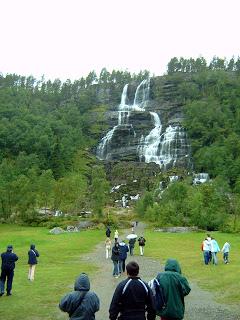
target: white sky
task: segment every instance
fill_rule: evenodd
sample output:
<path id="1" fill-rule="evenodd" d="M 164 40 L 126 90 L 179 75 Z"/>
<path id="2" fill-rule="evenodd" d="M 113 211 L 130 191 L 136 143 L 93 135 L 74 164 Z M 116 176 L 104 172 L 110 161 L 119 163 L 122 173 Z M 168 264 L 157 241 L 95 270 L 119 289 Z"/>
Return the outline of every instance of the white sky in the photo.
<path id="1" fill-rule="evenodd" d="M 16 73 L 22 75 L 32 75 L 38 79 L 44 74 L 46 79 L 52 79 L 59 78 L 64 81 L 68 78 L 72 80 L 85 76 L 94 69 L 97 73 L 105 66 L 109 71 L 116 70 L 127 70 L 134 72 L 146 69 L 158 76 L 163 74 L 170 59 L 175 56 L 187 58 L 191 57 L 196 58 L 201 55 L 209 61 L 215 55 L 219 57 L 229 59 L 233 56 L 237 57 L 240 53 L 239 41 L 240 23 L 239 14 L 240 0 L 0 0 L 0 70 L 3 74 L 10 73 Z"/>

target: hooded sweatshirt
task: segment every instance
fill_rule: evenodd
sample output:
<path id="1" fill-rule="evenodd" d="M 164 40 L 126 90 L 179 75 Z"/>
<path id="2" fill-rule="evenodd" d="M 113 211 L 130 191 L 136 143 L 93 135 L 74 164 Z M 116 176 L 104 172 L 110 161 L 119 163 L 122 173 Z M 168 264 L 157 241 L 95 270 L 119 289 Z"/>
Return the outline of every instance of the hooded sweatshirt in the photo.
<path id="1" fill-rule="evenodd" d="M 125 243 L 126 242 L 120 242 L 119 245 L 119 259 L 122 260 L 126 260 L 127 256 L 127 252 L 129 252 L 129 248 L 128 247 Z"/>
<path id="2" fill-rule="evenodd" d="M 59 307 L 62 311 L 69 313 L 69 319 L 74 320 L 95 320 L 95 314 L 99 309 L 99 305 L 100 305 L 98 296 L 93 292 L 89 291 L 90 289 L 90 283 L 87 274 L 83 273 L 76 279 L 74 287 L 74 291 L 64 296 L 60 302 Z"/>
<path id="3" fill-rule="evenodd" d="M 161 284 L 163 288 L 166 302 L 166 307 L 157 313 L 164 318 L 178 320 L 183 319 L 185 310 L 184 300 L 184 296 L 188 295 L 191 289 L 186 278 L 181 275 L 181 269 L 179 264 L 177 260 L 173 259 L 168 259 L 165 265 L 165 272 L 157 274 L 157 279 Z"/>
<path id="4" fill-rule="evenodd" d="M 36 265 L 37 263 L 37 257 L 39 257 L 39 253 L 38 252 L 35 248 L 35 245 L 33 244 L 31 244 L 30 249 L 28 252 L 28 264 L 31 265 Z"/>
<path id="5" fill-rule="evenodd" d="M 7 248 L 7 251 L 1 254 L 2 264 L 1 268 L 3 269 L 1 270 L 14 270 L 15 266 L 15 262 L 18 260 L 18 256 L 14 253 L 12 252 L 13 248 L 10 244 Z"/>

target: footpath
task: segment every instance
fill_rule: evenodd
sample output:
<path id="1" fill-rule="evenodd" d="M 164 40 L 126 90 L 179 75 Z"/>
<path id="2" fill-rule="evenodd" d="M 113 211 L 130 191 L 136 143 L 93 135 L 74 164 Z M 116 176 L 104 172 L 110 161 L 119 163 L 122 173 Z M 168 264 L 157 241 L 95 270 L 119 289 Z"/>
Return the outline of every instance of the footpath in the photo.
<path id="1" fill-rule="evenodd" d="M 95 275 L 90 278 L 91 290 L 96 292 L 100 299 L 100 311 L 96 313 L 96 320 L 109 320 L 108 311 L 114 290 L 119 282 L 126 278 L 126 274 L 116 279 L 112 275 L 113 265 L 111 259 L 105 259 L 105 248 L 104 241 L 97 245 L 96 249 L 91 253 L 82 257 L 82 259 L 97 266 L 99 270 Z M 234 309 L 229 306 L 217 303 L 214 299 L 213 294 L 201 289 L 194 283 L 190 282 L 191 290 L 190 294 L 185 299 L 186 312 L 184 320 L 220 320 L 218 319 L 227 320 L 240 320 L 240 309 Z M 126 263 L 133 260 L 137 262 L 140 267 L 140 277 L 147 282 L 153 278 L 158 272 L 163 271 L 164 266 L 157 261 L 144 256 L 140 256 L 138 243 L 136 243 L 134 251 L 134 256 L 128 256 Z M 144 225 L 140 222 L 135 230 L 137 235 L 139 236 L 144 234 Z M 130 233 L 130 229 L 124 232 L 118 239 L 126 239 L 126 235 Z M 105 241 L 105 231 L 103 234 L 103 238 Z M 147 242 L 146 244 L 146 251 L 147 249 Z"/>

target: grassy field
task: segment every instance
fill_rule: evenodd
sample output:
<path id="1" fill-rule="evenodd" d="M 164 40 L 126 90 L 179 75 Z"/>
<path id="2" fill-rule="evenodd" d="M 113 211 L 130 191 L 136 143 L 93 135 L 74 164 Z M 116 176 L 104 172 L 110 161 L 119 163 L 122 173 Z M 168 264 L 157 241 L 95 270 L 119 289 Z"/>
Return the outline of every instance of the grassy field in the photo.
<path id="1" fill-rule="evenodd" d="M 210 234 L 217 240 L 221 250 L 224 243 L 228 241 L 231 245 L 229 264 L 225 265 L 222 258 L 222 252 L 218 253 L 218 265 L 205 265 L 203 261 L 203 257 L 201 249 L 200 250 L 202 240 L 206 237 L 206 233 L 185 233 L 181 234 L 177 233 L 166 233 L 146 231 L 145 236 L 148 242 L 149 246 L 146 247 L 146 255 L 154 258 L 165 264 L 166 259 L 171 257 L 177 259 L 181 265 L 183 274 L 191 281 L 196 282 L 200 287 L 215 293 L 217 301 L 231 304 L 232 303 L 239 303 L 240 299 L 239 285 L 240 271 L 240 251 L 239 246 L 240 240 L 240 236 L 235 234 L 230 234 L 215 232 Z"/>
<path id="2" fill-rule="evenodd" d="M 8 297 L 4 296 L 0 298 L 0 320 L 13 320 L 66 319 L 65 315 L 58 310 L 58 304 L 61 297 L 70 290 L 77 275 L 82 272 L 86 272 L 90 274 L 97 271 L 96 266 L 89 265 L 81 262 L 80 255 L 93 249 L 95 245 L 103 239 L 104 231 L 85 231 L 77 233 L 69 233 L 57 235 L 52 235 L 44 228 L 34 228 L 11 225 L 0 225 L 0 252 L 6 251 L 6 246 L 11 243 L 14 247 L 14 251 L 18 256 L 20 260 L 16 263 L 15 274 L 13 284 L 12 296 Z M 34 243 L 40 254 L 39 263 L 36 268 L 35 281 L 31 282 L 27 280 L 28 268 L 27 262 L 28 260 L 27 252 L 31 243 Z"/>
<path id="3" fill-rule="evenodd" d="M 13 244 L 15 253 L 20 257 L 15 270 L 13 286 L 13 295 L 9 297 L 4 296 L 0 298 L 0 320 L 39 320 L 68 319 L 67 315 L 59 311 L 58 304 L 61 297 L 72 289 L 73 282 L 79 273 L 84 271 L 91 275 L 99 270 L 94 266 L 81 261 L 80 256 L 92 250 L 94 246 L 105 238 L 105 230 L 91 230 L 78 233 L 69 233 L 58 235 L 51 235 L 46 228 L 34 228 L 11 225 L 0 225 L 0 252 L 5 251 L 8 244 Z M 240 294 L 238 289 L 240 272 L 239 267 L 240 262 L 239 251 L 239 245 L 240 235 L 217 233 L 212 233 L 221 247 L 225 241 L 231 242 L 230 263 L 226 266 L 222 261 L 222 253 L 218 254 L 219 262 L 217 266 L 210 265 L 204 266 L 200 245 L 206 233 L 193 233 L 177 234 L 154 232 L 150 230 L 145 231 L 146 244 L 145 255 L 159 260 L 163 265 L 168 257 L 177 258 L 181 265 L 183 273 L 190 281 L 195 281 L 201 287 L 214 292 L 219 302 L 236 303 L 240 301 Z M 27 262 L 27 253 L 32 242 L 40 252 L 39 264 L 37 265 L 35 281 L 32 283 L 27 280 L 28 267 Z"/>

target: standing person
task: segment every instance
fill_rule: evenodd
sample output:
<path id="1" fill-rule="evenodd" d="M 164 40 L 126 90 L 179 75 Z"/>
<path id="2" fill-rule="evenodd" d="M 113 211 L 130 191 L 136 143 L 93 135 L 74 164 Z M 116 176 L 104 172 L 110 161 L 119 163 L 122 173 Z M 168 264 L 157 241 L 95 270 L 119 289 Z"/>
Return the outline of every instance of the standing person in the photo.
<path id="1" fill-rule="evenodd" d="M 210 244 L 209 257 L 209 264 L 212 260 L 212 256 L 211 247 L 211 241 L 212 239 L 210 234 L 207 234 L 206 240 L 208 240 Z"/>
<path id="2" fill-rule="evenodd" d="M 227 242 L 225 242 L 221 251 L 223 254 L 223 259 L 225 264 L 228 264 L 229 262 L 229 258 L 230 244 Z"/>
<path id="3" fill-rule="evenodd" d="M 113 262 L 113 276 L 116 278 L 120 277 L 119 276 L 119 243 L 117 242 L 116 241 L 112 249 L 112 254 L 111 259 Z"/>
<path id="4" fill-rule="evenodd" d="M 114 235 L 115 242 L 118 242 L 119 233 L 117 229 L 116 228 Z"/>
<path id="5" fill-rule="evenodd" d="M 205 239 L 202 243 L 202 248 L 204 260 L 205 265 L 208 265 L 210 261 L 211 244 L 211 243 L 206 237 Z"/>
<path id="6" fill-rule="evenodd" d="M 144 248 L 146 240 L 143 236 L 140 236 L 138 240 L 140 252 L 140 255 L 143 256 L 144 252 Z"/>
<path id="7" fill-rule="evenodd" d="M 69 319 L 76 320 L 95 320 L 95 313 L 99 310 L 100 304 L 99 299 L 95 292 L 90 292 L 90 282 L 87 274 L 81 273 L 79 277 L 75 280 L 74 291 L 69 293 L 62 298 L 59 304 L 59 308 L 64 312 L 67 312 L 69 315 Z"/>
<path id="8" fill-rule="evenodd" d="M 120 282 L 115 290 L 110 306 L 109 311 L 109 319 L 112 320 L 120 319 L 123 320 L 154 320 L 156 316 L 153 299 L 152 293 L 150 287 L 138 276 L 139 272 L 139 265 L 133 261 L 128 263 L 126 267 L 127 273 L 128 278 Z"/>
<path id="9" fill-rule="evenodd" d="M 191 289 L 187 280 L 184 276 L 181 275 L 181 269 L 179 264 L 177 260 L 173 259 L 168 259 L 165 265 L 165 271 L 157 275 L 157 279 L 163 289 L 165 300 L 165 305 L 163 309 L 157 310 L 157 314 L 159 315 L 162 320 L 180 320 L 184 318 L 185 306 L 184 301 L 184 297 L 190 293 Z"/>
<path id="10" fill-rule="evenodd" d="M 106 259 L 110 258 L 111 250 L 111 240 L 108 236 L 105 241 L 105 247 L 106 255 Z"/>
<path id="11" fill-rule="evenodd" d="M 109 227 L 108 225 L 105 233 L 108 238 L 110 238 L 111 232 L 110 228 Z"/>
<path id="12" fill-rule="evenodd" d="M 37 263 L 37 257 L 39 257 L 39 252 L 35 249 L 35 245 L 33 244 L 30 245 L 30 250 L 28 252 L 28 259 L 29 269 L 28 276 L 28 280 L 32 281 L 34 280 L 35 268 Z"/>
<path id="13" fill-rule="evenodd" d="M 212 237 L 211 242 L 211 248 L 212 260 L 214 265 L 217 265 L 218 261 L 217 256 L 217 254 L 220 250 L 219 246 L 216 240 Z"/>
<path id="14" fill-rule="evenodd" d="M 13 246 L 8 244 L 7 251 L 1 254 L 2 263 L 1 268 L 0 287 L 0 295 L 1 297 L 4 293 L 6 278 L 7 280 L 7 285 L 6 289 L 7 293 L 7 297 L 11 295 L 12 285 L 14 275 L 15 263 L 18 259 L 18 256 L 14 253 L 13 252 Z"/>
<path id="15" fill-rule="evenodd" d="M 131 238 L 129 241 L 129 245 L 130 255 L 133 256 L 135 243 L 136 242 L 136 238 Z"/>
<path id="16" fill-rule="evenodd" d="M 125 243 L 123 239 L 119 244 L 119 272 L 120 274 L 124 272 L 125 272 L 125 261 L 127 258 L 127 252 L 129 252 L 129 248 L 128 247 Z"/>

